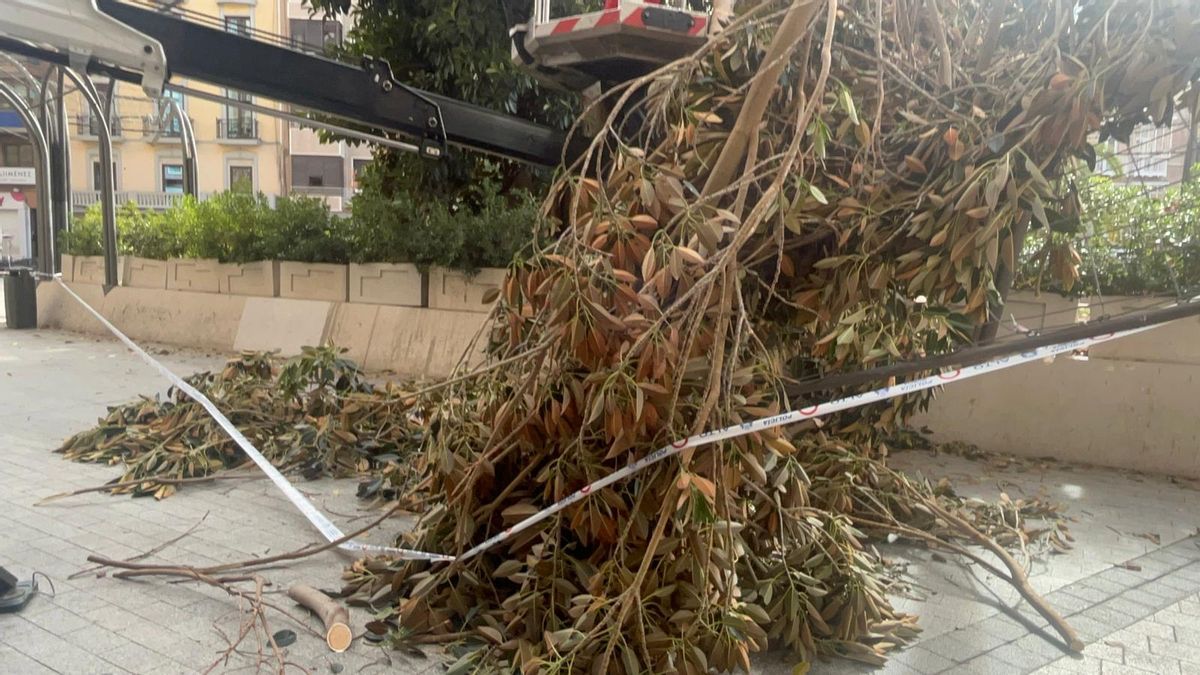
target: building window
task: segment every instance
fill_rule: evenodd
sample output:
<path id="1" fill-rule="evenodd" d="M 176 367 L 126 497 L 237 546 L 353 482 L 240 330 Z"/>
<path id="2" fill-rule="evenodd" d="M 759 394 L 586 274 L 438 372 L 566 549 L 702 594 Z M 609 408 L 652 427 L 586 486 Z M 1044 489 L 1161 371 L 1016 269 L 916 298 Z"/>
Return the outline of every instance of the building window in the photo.
<path id="1" fill-rule="evenodd" d="M 228 169 L 229 187 L 230 190 L 240 192 L 252 192 L 254 189 L 254 180 L 253 167 L 248 165 L 230 165 Z"/>
<path id="2" fill-rule="evenodd" d="M 289 24 L 291 40 L 294 47 L 324 52 L 330 46 L 336 46 L 341 44 L 342 36 L 342 27 L 340 23 L 333 21 L 290 19 Z"/>
<path id="3" fill-rule="evenodd" d="M 101 173 L 101 162 L 97 159 L 93 159 L 92 164 L 92 190 L 103 190 L 103 179 Z M 115 158 L 113 164 L 113 173 L 114 191 L 118 183 L 117 179 L 119 175 Z"/>
<path id="4" fill-rule="evenodd" d="M 166 99 L 171 99 L 177 102 L 182 113 L 186 114 L 185 100 L 182 93 L 172 90 L 164 90 L 160 99 L 155 103 L 156 118 L 159 125 L 158 129 L 161 134 L 169 136 L 180 136 L 182 129 L 181 120 L 172 111 L 172 107 Z"/>
<path id="5" fill-rule="evenodd" d="M 340 188 L 344 186 L 344 162 L 341 156 L 317 156 L 293 155 L 291 159 L 292 177 L 292 186 L 301 188 L 306 187 L 331 187 Z"/>
<path id="6" fill-rule="evenodd" d="M 360 184 L 365 171 L 372 161 L 371 159 L 352 159 L 352 175 L 351 179 L 352 183 L 352 187 L 356 190 L 360 190 Z"/>
<path id="7" fill-rule="evenodd" d="M 1140 125 L 1133 130 L 1125 157 L 1131 164 L 1128 169 L 1129 175 L 1151 178 L 1165 178 L 1167 174 L 1167 165 L 1171 156 L 1173 127 L 1169 126 L 1159 128 L 1152 125 Z"/>
<path id="8" fill-rule="evenodd" d="M 24 144 L 8 144 L 3 146 L 3 165 L 7 167 L 33 167 L 33 150 L 32 145 Z"/>
<path id="9" fill-rule="evenodd" d="M 258 130 L 254 113 L 243 108 L 226 104 L 223 118 L 218 120 L 218 138 L 252 140 L 258 138 Z M 253 98 L 249 93 L 231 89 L 225 89 L 225 96 L 233 100 L 249 103 L 253 103 Z"/>
<path id="10" fill-rule="evenodd" d="M 252 19 L 248 16 L 224 16 L 224 26 L 226 31 L 231 33 L 249 36 L 251 29 L 250 21 Z"/>
<path id="11" fill-rule="evenodd" d="M 118 113 L 115 90 L 112 100 L 108 99 L 109 87 L 109 81 L 95 81 L 99 105 L 104 112 L 107 120 L 110 134 L 114 137 L 122 136 L 122 128 L 121 119 Z M 79 133 L 95 137 L 99 137 L 100 123 L 90 105 L 84 101 L 81 114 L 77 115 L 76 124 Z"/>
<path id="12" fill-rule="evenodd" d="M 1116 163 L 1121 167 L 1125 179 L 1160 182 L 1168 177 L 1168 166 L 1174 154 L 1183 152 L 1174 148 L 1174 134 L 1180 119 L 1178 115 L 1171 126 L 1157 127 L 1152 124 L 1145 124 L 1135 127 L 1130 135 L 1130 141 L 1127 146 L 1111 138 L 1108 142 L 1108 149 Z M 1115 171 L 1106 158 L 1102 157 L 1098 160 L 1096 169 L 1098 173 L 1112 175 Z"/>
<path id="13" fill-rule="evenodd" d="M 184 168 L 182 164 L 162 164 L 161 169 L 161 181 L 162 191 L 168 193 L 182 194 L 184 191 Z"/>
<path id="14" fill-rule="evenodd" d="M 226 139 L 252 140 L 259 138 L 253 113 L 245 109 L 233 106 L 225 106 L 224 117 L 218 120 L 218 137 Z M 250 16 L 225 16 L 223 20 L 225 31 L 239 35 L 250 36 L 252 29 Z M 226 97 L 239 101 L 252 102 L 252 97 L 247 93 L 226 88 L 225 93 Z M 230 181 L 231 189 L 234 185 L 234 181 Z"/>

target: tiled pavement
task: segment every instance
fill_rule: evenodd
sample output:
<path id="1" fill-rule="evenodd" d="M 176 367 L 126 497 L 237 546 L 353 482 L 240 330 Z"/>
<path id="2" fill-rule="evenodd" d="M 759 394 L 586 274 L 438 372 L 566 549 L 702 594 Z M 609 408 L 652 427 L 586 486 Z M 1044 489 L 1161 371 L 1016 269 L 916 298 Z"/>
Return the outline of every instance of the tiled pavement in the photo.
<path id="1" fill-rule="evenodd" d="M 114 469 L 65 462 L 49 452 L 64 436 L 88 426 L 108 405 L 163 388 L 156 376 L 114 343 L 52 331 L 18 332 L 0 329 L 0 564 L 24 577 L 36 569 L 53 578 L 58 595 L 39 597 L 20 615 L 0 615 L 0 673 L 166 673 L 204 671 L 226 644 L 218 632 L 238 629 L 237 606 L 214 590 L 188 584 L 134 583 L 90 576 L 67 580 L 92 552 L 115 557 L 133 556 L 187 530 L 205 517 L 193 533 L 156 557 L 180 563 L 219 562 L 296 548 L 314 540 L 304 520 L 264 481 L 244 481 L 192 487 L 163 502 L 86 495 L 38 507 L 32 504 L 48 494 L 98 484 L 114 475 Z M 896 466 L 932 476 L 949 475 L 962 493 L 994 498 L 1002 489 L 1015 496 L 1040 493 L 1065 502 L 1080 521 L 1073 525 L 1077 550 L 1034 563 L 1031 581 L 1090 643 L 1082 657 L 1064 655 L 1042 620 L 1005 585 L 914 549 L 884 545 L 884 554 L 907 562 L 921 599 L 897 598 L 899 608 L 920 614 L 925 632 L 918 644 L 898 653 L 879 673 L 1200 673 L 1200 549 L 1193 535 L 1200 524 L 1200 492 L 1162 478 L 1056 464 L 1036 470 L 1021 464 L 1006 468 L 950 457 L 908 452 L 895 457 Z M 302 632 L 287 656 L 313 673 L 394 670 L 407 673 L 437 672 L 441 664 L 435 653 L 423 660 L 358 642 L 345 655 L 332 655 L 315 639 Z M 334 588 L 347 557 L 329 552 L 294 565 L 264 572 L 277 594 L 293 581 Z M 346 528 L 366 517 L 354 500 L 354 481 L 325 480 L 298 485 Z M 218 364 L 221 357 L 171 349 L 161 358 L 180 374 Z M 757 660 L 755 671 L 787 674 L 795 662 L 775 653 Z M 873 671 L 848 662 L 815 663 L 811 673 L 853 673 Z M 254 668 L 252 654 L 236 656 L 214 672 Z M 275 618 L 272 629 L 295 628 Z"/>

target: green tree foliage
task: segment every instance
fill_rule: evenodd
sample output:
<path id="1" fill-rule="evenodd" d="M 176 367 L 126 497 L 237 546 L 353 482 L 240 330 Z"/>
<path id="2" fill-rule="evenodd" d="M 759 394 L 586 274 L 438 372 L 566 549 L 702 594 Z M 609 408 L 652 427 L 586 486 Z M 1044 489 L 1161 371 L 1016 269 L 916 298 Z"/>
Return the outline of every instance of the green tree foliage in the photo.
<path id="1" fill-rule="evenodd" d="M 347 56 L 368 55 L 388 60 L 398 81 L 415 87 L 555 127 L 566 128 L 575 119 L 575 96 L 546 91 L 528 74 L 516 67 L 510 60 L 509 24 L 528 13 L 529 1 L 461 0 L 362 0 L 352 8 L 343 0 L 306 0 L 315 13 L 329 15 L 352 13 L 357 26 L 349 32 L 344 50 Z M 431 161 L 403 152 L 381 149 L 376 151 L 378 178 L 373 187 L 389 197 L 403 191 L 418 195 L 423 199 L 456 200 L 469 195 L 471 188 L 486 179 L 498 182 L 503 192 L 540 185 L 547 172 L 532 173 L 530 166 L 455 149 L 442 161 Z"/>
<path id="2" fill-rule="evenodd" d="M 1078 233 L 1051 232 L 1027 241 L 1027 256 L 1018 281 L 1018 287 L 1030 288 L 1041 287 L 1066 294 L 1122 294 L 1187 293 L 1195 290 L 1200 282 L 1200 181 L 1196 180 L 1153 193 L 1137 183 L 1119 183 L 1106 176 L 1089 176 L 1080 180 L 1081 213 Z M 1067 289 L 1054 279 L 1051 268 L 1060 261 L 1072 240 L 1078 253 L 1078 283 Z"/>

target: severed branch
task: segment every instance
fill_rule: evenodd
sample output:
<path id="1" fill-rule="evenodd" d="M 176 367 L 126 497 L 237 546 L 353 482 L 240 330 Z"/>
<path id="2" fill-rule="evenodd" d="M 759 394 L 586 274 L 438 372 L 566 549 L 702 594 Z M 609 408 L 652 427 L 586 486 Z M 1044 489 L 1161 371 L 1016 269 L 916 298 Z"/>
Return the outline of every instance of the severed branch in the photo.
<path id="1" fill-rule="evenodd" d="M 122 579 L 143 576 L 162 575 L 168 571 L 174 576 L 212 575 L 227 572 L 246 570 L 280 562 L 301 559 L 332 549 L 375 528 L 402 509 L 397 505 L 366 526 L 325 544 L 308 546 L 286 553 L 203 567 L 185 566 L 168 566 L 117 560 L 98 555 L 89 555 L 87 560 L 103 566 L 118 568 L 125 571 L 115 573 L 113 577 Z"/>
<path id="2" fill-rule="evenodd" d="M 181 534 L 156 546 L 149 550 L 124 560 L 130 562 L 141 560 L 155 555 L 192 534 L 204 521 L 210 513 L 206 511 L 202 517 L 194 524 Z M 93 572 L 96 572 L 103 569 L 104 565 L 97 565 L 97 566 L 81 570 L 69 576 L 67 580 L 72 580 Z"/>
<path id="3" fill-rule="evenodd" d="M 262 598 L 262 589 L 266 582 L 257 574 L 246 573 L 268 565 L 305 558 L 332 549 L 375 528 L 402 509 L 397 504 L 369 524 L 336 540 L 320 545 L 311 545 L 286 553 L 203 567 L 142 563 L 131 560 L 116 560 L 98 555 L 89 555 L 87 560 L 100 566 L 120 569 L 112 577 L 126 579 L 137 577 L 155 576 L 197 581 L 222 590 L 233 597 L 250 603 L 252 615 L 237 638 L 230 642 L 229 648 L 204 672 L 211 672 L 234 653 L 254 625 L 261 625 L 266 632 L 280 673 L 289 665 L 303 669 L 284 660 L 283 655 L 267 627 L 264 609 L 268 608 L 279 612 L 290 619 L 307 632 L 326 641 L 336 651 L 344 651 L 352 639 L 352 634 L 347 624 L 348 617 L 341 622 L 344 630 L 330 631 L 331 625 L 326 621 L 327 634 L 323 635 L 309 626 L 306 622 L 286 609 Z M 252 592 L 236 588 L 230 584 L 243 581 L 254 581 L 256 589 Z M 187 533 L 154 549 L 146 555 L 159 551 L 187 534 Z M 324 621 L 327 617 L 318 611 Z M 334 647 L 344 644 L 341 650 Z"/>
<path id="4" fill-rule="evenodd" d="M 349 625 L 349 612 L 345 607 L 317 589 L 304 584 L 295 584 L 289 588 L 288 595 L 299 604 L 313 612 L 321 620 L 326 632 L 325 638 L 327 644 L 332 651 L 340 653 L 348 649 L 353 639 L 353 635 Z"/>
<path id="5" fill-rule="evenodd" d="M 39 500 L 33 505 L 38 506 L 66 498 L 91 493 L 102 492 L 149 483 L 164 485 L 181 485 L 211 482 L 226 479 L 243 479 L 248 480 L 265 478 L 266 476 L 259 473 L 239 475 L 230 471 L 204 476 L 185 478 L 148 477 L 139 479 L 109 483 L 73 491 L 53 494 Z"/>
<path id="6" fill-rule="evenodd" d="M 1082 652 L 1085 645 L 1076 632 L 1067 622 L 1030 584 L 1025 570 L 1008 551 L 960 517 L 944 509 L 934 500 L 926 498 L 923 503 L 937 516 L 953 526 L 970 539 L 989 550 L 1001 560 L 1011 575 L 1003 578 L 1016 588 L 1021 594 L 1054 628 L 1062 637 L 1072 651 L 1076 653 Z"/>

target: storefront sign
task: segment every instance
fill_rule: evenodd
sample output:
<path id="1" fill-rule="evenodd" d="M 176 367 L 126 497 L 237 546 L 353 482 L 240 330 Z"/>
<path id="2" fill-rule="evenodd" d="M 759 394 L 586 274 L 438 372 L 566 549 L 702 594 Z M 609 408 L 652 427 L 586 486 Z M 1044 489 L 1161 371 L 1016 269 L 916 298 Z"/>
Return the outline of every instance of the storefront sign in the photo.
<path id="1" fill-rule="evenodd" d="M 15 185 L 35 185 L 35 169 L 27 167 L 0 167 L 0 184 Z"/>

